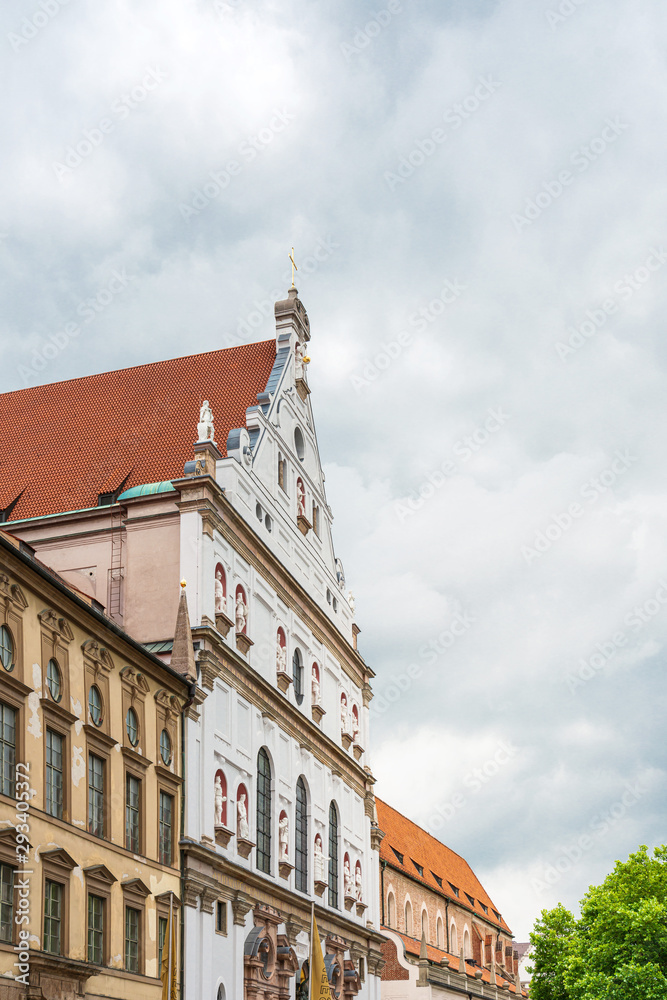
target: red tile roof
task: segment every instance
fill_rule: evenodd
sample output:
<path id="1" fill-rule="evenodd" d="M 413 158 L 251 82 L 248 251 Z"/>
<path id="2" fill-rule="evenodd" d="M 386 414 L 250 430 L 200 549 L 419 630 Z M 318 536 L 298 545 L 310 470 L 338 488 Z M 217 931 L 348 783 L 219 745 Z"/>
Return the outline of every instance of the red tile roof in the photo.
<path id="1" fill-rule="evenodd" d="M 460 957 L 427 944 L 427 956 L 428 960 L 437 964 L 446 956 L 449 960 L 449 966 L 453 972 L 459 972 Z M 403 943 L 406 955 L 419 958 L 421 950 L 421 942 L 394 929 L 384 926 L 380 928 L 384 932 L 390 931 L 392 935 L 399 937 Z M 466 974 L 474 978 L 475 972 L 482 967 L 466 962 Z M 491 970 L 483 967 L 481 981 L 490 984 L 491 980 Z M 504 977 L 496 974 L 496 986 L 500 986 L 508 980 Z M 510 980 L 509 991 L 516 993 L 516 985 Z"/>
<path id="2" fill-rule="evenodd" d="M 214 412 L 216 440 L 224 456 L 229 429 L 245 426 L 246 408 L 257 404 L 257 394 L 264 391 L 277 354 L 272 340 L 1 394 L 0 404 L 0 510 L 5 509 L 24 491 L 7 520 L 14 520 L 97 506 L 98 493 L 112 492 L 124 482 L 124 488 L 183 477 L 184 463 L 194 458 L 193 449 L 201 404 L 208 397 Z"/>
<path id="3" fill-rule="evenodd" d="M 465 859 L 380 799 L 376 799 L 379 827 L 385 834 L 380 850 L 380 858 L 394 868 L 438 894 L 456 900 L 457 904 L 471 910 L 481 918 L 501 928 L 511 936 L 512 932 L 504 920 L 498 921 L 494 914 L 497 909 Z M 450 888 L 450 883 L 457 887 L 460 893 L 458 898 Z M 474 898 L 474 907 L 466 897 L 466 893 Z M 419 874 L 415 864 L 423 868 L 423 875 Z M 434 875 L 442 879 L 442 888 L 437 882 Z M 403 862 L 397 857 L 395 851 L 403 856 Z M 481 903 L 487 907 L 488 913 L 484 912 Z"/>

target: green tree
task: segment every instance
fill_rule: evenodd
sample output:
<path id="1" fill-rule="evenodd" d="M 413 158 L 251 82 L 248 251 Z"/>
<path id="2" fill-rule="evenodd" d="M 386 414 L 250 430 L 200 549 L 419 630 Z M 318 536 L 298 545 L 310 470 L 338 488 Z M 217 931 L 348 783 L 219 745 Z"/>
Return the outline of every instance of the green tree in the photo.
<path id="1" fill-rule="evenodd" d="M 667 1000 L 667 846 L 656 848 L 652 857 L 643 845 L 625 862 L 619 862 L 601 885 L 591 887 L 581 903 L 581 917 L 577 920 L 562 906 L 543 912 L 531 935 L 534 959 L 531 995 L 535 1000 Z"/>

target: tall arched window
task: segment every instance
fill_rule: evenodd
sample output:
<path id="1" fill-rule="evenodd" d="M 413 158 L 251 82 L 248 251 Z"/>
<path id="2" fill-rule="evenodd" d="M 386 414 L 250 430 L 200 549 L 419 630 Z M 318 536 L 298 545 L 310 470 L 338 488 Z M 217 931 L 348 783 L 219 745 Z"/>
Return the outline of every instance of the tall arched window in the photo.
<path id="1" fill-rule="evenodd" d="M 456 924 L 452 921 L 450 929 L 450 954 L 458 954 L 458 938 Z"/>
<path id="2" fill-rule="evenodd" d="M 423 909 L 421 916 L 421 932 L 422 936 L 425 936 L 427 943 L 429 939 L 429 927 L 428 914 L 426 909 Z"/>
<path id="3" fill-rule="evenodd" d="M 299 705 L 303 702 L 304 694 L 303 671 L 303 660 L 302 655 L 299 649 L 295 648 L 293 656 L 293 675 L 294 689 L 296 700 Z"/>
<path id="4" fill-rule="evenodd" d="M 339 904 L 338 899 L 339 868 L 338 849 L 338 819 L 336 805 L 332 802 L 330 805 L 329 818 L 329 857 L 328 880 L 328 897 L 329 905 L 338 908 Z"/>
<path id="5" fill-rule="evenodd" d="M 464 950 L 464 958 L 472 958 L 470 935 L 467 927 L 464 932 L 463 946 Z"/>
<path id="6" fill-rule="evenodd" d="M 412 909 L 410 900 L 406 900 L 405 907 L 405 932 L 407 936 L 412 936 L 413 932 Z"/>
<path id="7" fill-rule="evenodd" d="M 444 942 L 443 923 L 442 918 L 438 915 L 436 926 L 436 946 L 440 949 L 444 948 Z"/>
<path id="8" fill-rule="evenodd" d="M 297 891 L 308 892 L 308 830 L 307 807 L 307 794 L 303 778 L 299 777 L 296 787 L 295 832 L 295 884 Z"/>
<path id="9" fill-rule="evenodd" d="M 263 747 L 258 753 L 257 796 L 257 867 L 261 871 L 270 875 L 271 867 L 271 765 L 266 751 Z"/>
<path id="10" fill-rule="evenodd" d="M 391 928 L 396 928 L 396 907 L 394 894 L 390 891 L 388 895 L 387 908 L 387 925 Z"/>

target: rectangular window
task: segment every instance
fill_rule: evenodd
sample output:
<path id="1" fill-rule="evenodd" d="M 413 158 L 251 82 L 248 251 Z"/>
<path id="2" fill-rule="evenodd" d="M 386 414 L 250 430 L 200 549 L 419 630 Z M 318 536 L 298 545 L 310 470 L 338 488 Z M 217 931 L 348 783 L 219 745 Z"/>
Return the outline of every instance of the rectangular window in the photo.
<path id="1" fill-rule="evenodd" d="M 88 962 L 100 965 L 104 964 L 104 912 L 105 900 L 89 893 L 88 898 Z"/>
<path id="2" fill-rule="evenodd" d="M 88 765 L 88 832 L 96 836 L 103 837 L 105 832 L 104 827 L 104 771 L 105 765 L 102 759 L 93 754 L 89 754 Z"/>
<path id="3" fill-rule="evenodd" d="M 140 911 L 130 907 L 125 907 L 125 970 L 138 974 L 140 970 Z"/>
<path id="4" fill-rule="evenodd" d="M 136 854 L 140 852 L 140 807 L 141 785 L 140 780 L 129 774 L 126 777 L 126 832 L 125 843 L 126 849 Z"/>
<path id="5" fill-rule="evenodd" d="M 63 748 L 64 742 L 63 737 L 47 728 L 46 733 L 46 813 L 54 817 L 62 819 L 63 813 Z"/>
<path id="6" fill-rule="evenodd" d="M 227 912 L 226 901 L 218 900 L 216 903 L 216 932 L 223 934 L 227 934 Z"/>
<path id="7" fill-rule="evenodd" d="M 0 792 L 4 795 L 14 798 L 15 794 L 16 739 L 16 710 L 0 702 Z"/>
<path id="8" fill-rule="evenodd" d="M 8 865 L 2 864 L 0 867 L 0 940 L 4 943 L 12 943 L 13 934 L 14 869 Z"/>
<path id="9" fill-rule="evenodd" d="M 163 792 L 160 792 L 159 809 L 159 853 L 158 857 L 160 862 L 167 865 L 171 865 L 173 856 L 173 797 Z"/>
<path id="10" fill-rule="evenodd" d="M 161 971 L 164 947 L 167 933 L 168 919 L 165 917 L 160 916 L 158 922 L 158 976 L 160 975 Z"/>
<path id="11" fill-rule="evenodd" d="M 56 955 L 60 955 L 62 947 L 62 922 L 63 888 L 61 884 L 46 879 L 45 884 L 44 917 L 44 951 Z"/>

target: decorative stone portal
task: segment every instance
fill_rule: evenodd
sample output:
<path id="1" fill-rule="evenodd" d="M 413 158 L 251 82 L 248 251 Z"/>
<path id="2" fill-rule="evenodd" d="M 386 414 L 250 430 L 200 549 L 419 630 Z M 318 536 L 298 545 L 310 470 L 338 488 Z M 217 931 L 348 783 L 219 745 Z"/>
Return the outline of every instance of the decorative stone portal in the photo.
<path id="1" fill-rule="evenodd" d="M 350 1000 L 357 995 L 361 988 L 361 981 L 354 960 L 344 958 L 349 946 L 345 940 L 334 935 L 329 935 L 326 939 L 326 945 L 325 966 L 334 1000 Z"/>
<path id="2" fill-rule="evenodd" d="M 283 921 L 282 915 L 276 910 L 267 906 L 257 906 L 254 911 L 254 928 L 247 937 L 244 948 L 244 1000 L 289 1000 L 293 993 L 291 981 L 299 969 L 298 959 L 285 934 L 278 934 L 278 927 Z"/>

